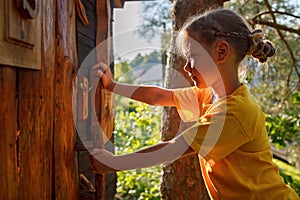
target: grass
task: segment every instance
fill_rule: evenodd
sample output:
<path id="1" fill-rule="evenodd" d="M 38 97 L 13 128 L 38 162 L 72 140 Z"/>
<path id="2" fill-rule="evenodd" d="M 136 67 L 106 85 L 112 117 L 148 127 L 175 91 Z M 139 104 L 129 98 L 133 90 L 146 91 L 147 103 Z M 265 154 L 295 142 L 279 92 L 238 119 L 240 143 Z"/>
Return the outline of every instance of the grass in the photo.
<path id="1" fill-rule="evenodd" d="M 273 161 L 280 169 L 281 176 L 282 176 L 287 184 L 294 188 L 296 192 L 300 195 L 300 171 L 298 170 L 294 167 L 277 159 L 273 159 Z"/>

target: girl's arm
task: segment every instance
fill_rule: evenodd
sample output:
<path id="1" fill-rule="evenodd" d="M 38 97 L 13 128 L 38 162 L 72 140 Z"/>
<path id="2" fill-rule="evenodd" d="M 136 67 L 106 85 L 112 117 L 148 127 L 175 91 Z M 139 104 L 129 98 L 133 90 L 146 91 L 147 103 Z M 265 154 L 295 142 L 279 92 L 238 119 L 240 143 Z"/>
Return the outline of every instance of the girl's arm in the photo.
<path id="1" fill-rule="evenodd" d="M 132 169 L 148 167 L 168 162 L 173 161 L 179 158 L 196 153 L 185 141 L 182 135 L 179 136 L 170 141 L 162 142 L 158 144 L 138 151 L 133 153 L 117 156 L 115 156 L 111 153 L 105 150 L 101 149 L 97 149 L 93 151 L 92 155 L 90 155 L 91 163 L 91 168 L 94 173 L 108 173 L 118 171 L 128 170 Z"/>
<path id="2" fill-rule="evenodd" d="M 170 90 L 154 86 L 139 86 L 123 84 L 118 83 L 113 81 L 113 77 L 109 68 L 106 64 L 100 62 L 93 67 L 93 69 L 97 70 L 97 75 L 101 77 L 101 81 L 102 85 L 104 88 L 109 90 L 114 93 L 127 97 L 134 100 L 140 101 L 146 103 L 150 105 L 171 106 L 175 106 L 173 99 L 173 94 L 172 90 Z"/>

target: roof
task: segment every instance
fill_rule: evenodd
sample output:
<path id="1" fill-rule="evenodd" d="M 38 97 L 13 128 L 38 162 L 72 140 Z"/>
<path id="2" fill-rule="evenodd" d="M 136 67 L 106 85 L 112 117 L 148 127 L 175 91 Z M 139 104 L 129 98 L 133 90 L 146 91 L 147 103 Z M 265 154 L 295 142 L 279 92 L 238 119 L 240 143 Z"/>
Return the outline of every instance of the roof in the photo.
<path id="1" fill-rule="evenodd" d="M 163 65 L 161 64 L 146 64 L 136 68 L 135 68 L 133 73 L 135 78 L 136 77 L 138 78 L 136 79 L 139 84 L 151 83 L 152 84 L 161 84 L 163 79 Z"/>

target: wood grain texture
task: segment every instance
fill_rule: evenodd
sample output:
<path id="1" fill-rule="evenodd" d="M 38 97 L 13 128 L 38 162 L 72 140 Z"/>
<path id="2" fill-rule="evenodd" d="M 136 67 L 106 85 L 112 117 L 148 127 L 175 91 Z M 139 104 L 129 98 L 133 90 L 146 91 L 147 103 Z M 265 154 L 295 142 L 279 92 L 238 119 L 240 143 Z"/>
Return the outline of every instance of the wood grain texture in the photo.
<path id="1" fill-rule="evenodd" d="M 0 193 L 1 199 L 52 199 L 52 166 L 53 144 L 52 140 L 53 136 L 53 108 L 54 90 L 53 86 L 55 53 L 53 48 L 55 40 L 54 35 L 55 28 L 53 23 L 54 21 L 54 11 L 53 1 L 46 1 L 40 9 L 43 16 L 42 29 L 42 44 L 41 48 L 42 66 L 41 70 L 35 70 L 0 66 L 1 76 L 0 84 L 1 86 L 1 101 L 6 103 L 0 105 L 0 110 L 4 109 L 5 113 L 1 111 L 0 122 L 5 126 L 0 128 L 1 134 L 1 142 L 5 143 L 1 145 L 1 153 L 5 159 L 1 165 L 0 174 L 4 173 L 3 180 L 0 184 L 4 186 Z M 13 56 L 18 56 L 18 51 L 11 53 Z"/>
<path id="2" fill-rule="evenodd" d="M 42 14 L 40 13 L 35 19 L 29 20 L 23 17 L 16 7 L 14 1 L 6 0 L 0 0 L 0 10 L 1 16 L 5 16 L 0 18 L 0 50 L 1 54 L 0 59 L 0 63 L 6 65 L 22 67 L 24 68 L 39 69 L 41 68 L 41 18 Z M 16 54 L 18 55 L 16 58 Z"/>
<path id="3" fill-rule="evenodd" d="M 86 27 L 82 24 L 81 20 L 77 19 L 77 37 L 78 61 L 81 68 L 86 67 L 88 70 L 82 72 L 78 78 L 79 81 L 83 76 L 88 77 L 92 86 L 96 85 L 99 78 L 95 76 L 94 72 L 88 69 L 93 65 L 97 62 L 96 54 L 91 56 L 89 52 L 95 53 L 95 48 L 99 43 L 101 51 L 97 50 L 99 61 L 99 55 L 101 56 L 100 60 L 109 63 L 111 44 L 105 42 L 110 36 L 111 20 L 110 16 L 111 10 L 110 5 L 110 1 L 102 1 L 90 0 L 88 1 L 83 1 L 90 23 Z M 111 96 L 107 96 L 106 91 L 101 89 L 101 87 L 97 87 L 96 91 L 94 86 L 90 92 L 89 107 L 89 112 L 88 119 L 84 120 L 77 119 L 77 130 L 80 131 L 80 138 L 82 141 L 91 140 L 92 147 L 105 148 L 104 144 L 111 138 L 113 125 L 112 108 L 112 104 L 106 103 L 111 101 Z M 116 174 L 102 175 L 94 175 L 89 168 L 88 152 L 79 152 L 78 161 L 79 159 L 79 172 L 84 174 L 91 182 L 95 183 L 95 187 L 97 188 L 96 194 L 92 196 L 89 191 L 81 187 L 80 190 L 80 199 L 113 199 L 114 197 L 116 184 Z M 77 109 L 81 110 L 82 99 L 81 94 L 77 93 L 78 104 Z M 89 55 L 89 60 L 81 66 L 81 62 Z M 109 120 L 103 121 L 102 118 L 109 118 Z M 99 131 L 100 123 L 103 132 Z M 77 144 L 82 143 L 78 139 Z M 114 151 L 111 147 L 109 150 Z"/>
<path id="4" fill-rule="evenodd" d="M 72 86 L 77 68 L 76 39 L 76 31 L 75 27 L 76 19 L 74 2 L 65 0 L 56 0 L 56 18 L 55 23 L 56 31 L 55 35 L 56 39 L 56 44 L 55 49 L 56 55 L 54 89 L 55 87 L 54 100 L 55 98 L 54 107 L 54 163 L 55 193 L 55 198 L 60 199 L 78 199 L 78 176 L 75 163 L 76 163 L 74 147 L 75 149 L 75 128 L 72 113 Z"/>
<path id="5" fill-rule="evenodd" d="M 54 100 L 54 90 L 53 85 L 54 81 L 55 57 L 55 51 L 54 47 L 55 41 L 54 34 L 55 28 L 54 23 L 54 6 L 53 1 L 47 1 L 40 10 L 43 12 L 42 25 L 42 45 L 41 52 L 42 67 L 40 71 L 23 69 L 18 69 L 17 79 L 18 97 L 18 124 L 20 131 L 20 183 L 19 194 L 21 199 L 51 199 L 53 194 L 52 192 L 53 158 L 53 124 L 54 116 L 53 112 Z"/>
<path id="6" fill-rule="evenodd" d="M 78 84 L 82 83 L 83 76 L 89 79 L 89 69 L 87 65 L 93 62 L 95 63 L 95 59 L 93 61 L 89 60 L 88 62 L 83 62 L 95 47 L 96 43 L 96 29 L 97 25 L 96 10 L 95 4 L 97 0 L 93 0 L 89 1 L 82 1 L 86 10 L 89 21 L 89 25 L 83 25 L 77 14 L 77 44 L 78 62 L 79 66 L 87 70 L 82 70 L 80 74 L 77 75 Z M 76 149 L 78 151 L 78 169 L 79 173 L 84 175 L 94 186 L 95 176 L 90 169 L 89 166 L 90 165 L 89 152 L 84 149 L 79 150 L 79 145 L 87 144 L 88 140 L 92 145 L 92 138 L 90 129 L 91 117 L 91 112 L 90 112 L 93 107 L 91 104 L 91 98 L 90 91 L 88 94 L 89 98 L 88 105 L 89 103 L 88 110 L 89 110 L 88 114 L 87 119 L 80 118 L 80 113 L 83 107 L 83 90 L 79 87 L 77 87 L 77 104 L 76 108 L 78 117 L 76 123 L 76 127 L 78 134 Z M 79 186 L 79 199 L 82 200 L 88 199 L 93 200 L 95 199 L 95 192 L 91 193 L 87 188 L 82 186 L 82 182 L 80 182 Z M 90 80 L 88 85 L 91 86 Z M 83 147 L 86 148 L 86 146 Z"/>
<path id="7" fill-rule="evenodd" d="M 54 95 L 54 89 L 53 85 L 54 81 L 55 59 L 55 51 L 54 47 L 55 43 L 54 33 L 55 29 L 54 22 L 54 5 L 53 1 L 46 1 L 41 9 L 43 13 L 42 33 L 42 69 L 40 70 L 19 69 L 17 77 L 18 81 L 18 123 L 20 131 L 20 199 L 48 199 L 52 198 L 53 150 L 54 152 L 53 145 Z"/>
<path id="8" fill-rule="evenodd" d="M 0 199 L 78 199 L 78 178 L 76 162 L 75 141 L 75 128 L 72 113 L 72 86 L 77 70 L 77 60 L 75 17 L 75 6 L 73 1 L 63 0 L 46 0 L 41 5 L 41 61 L 41 70 L 18 68 L 14 66 L 0 66 L 0 114 L 0 156 L 1 160 L 0 171 Z M 96 6 L 94 1 L 88 0 L 88 4 L 91 8 Z M 97 104 L 100 119 L 101 108 L 101 104 Z M 10 51 L 14 56 L 18 56 L 17 52 Z M 107 117 L 111 121 L 110 115 L 103 115 Z M 91 20 L 91 24 L 97 24 Z M 89 33 L 89 30 L 82 35 Z M 113 128 L 110 124 L 109 129 Z"/>
<path id="9" fill-rule="evenodd" d="M 0 98 L 1 103 L 0 106 L 0 154 L 1 161 L 0 168 L 0 199 L 18 199 L 19 197 L 18 189 L 19 189 L 18 173 L 17 168 L 16 143 L 17 127 L 17 115 L 16 92 L 16 69 L 6 66 L 0 66 L 0 89 L 1 93 Z"/>
<path id="10" fill-rule="evenodd" d="M 52 187 L 53 183 L 53 162 L 54 164 L 53 156 L 54 152 L 53 137 L 54 113 L 54 84 L 55 62 L 55 9 L 55 5 L 53 0 L 43 1 L 43 6 L 42 13 L 43 11 L 42 26 L 42 69 L 41 73 L 43 78 L 43 93 L 41 101 L 41 104 L 44 105 L 41 111 L 44 117 L 43 119 L 42 126 L 43 126 L 41 134 L 41 146 L 43 150 L 43 154 L 41 156 L 41 167 L 42 175 L 41 179 L 43 180 L 44 184 L 40 185 L 42 192 L 43 199 L 48 199 L 53 198 L 53 192 Z"/>

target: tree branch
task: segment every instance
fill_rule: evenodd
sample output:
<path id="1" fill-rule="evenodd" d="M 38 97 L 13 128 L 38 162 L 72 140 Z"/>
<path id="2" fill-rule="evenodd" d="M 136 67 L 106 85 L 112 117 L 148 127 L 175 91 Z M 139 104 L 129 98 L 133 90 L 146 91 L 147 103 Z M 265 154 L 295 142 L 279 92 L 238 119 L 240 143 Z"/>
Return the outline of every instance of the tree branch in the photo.
<path id="1" fill-rule="evenodd" d="M 278 14 L 285 15 L 296 18 L 300 19 L 300 16 L 295 15 L 290 13 L 278 11 L 273 11 L 274 14 Z M 271 14 L 271 12 L 270 11 L 266 11 L 266 12 L 259 13 L 255 16 L 254 16 L 252 20 L 256 20 L 256 18 L 263 16 L 261 15 Z"/>
<path id="2" fill-rule="evenodd" d="M 296 29 L 290 28 L 286 26 L 282 25 L 272 22 L 262 20 L 258 19 L 254 19 L 254 18 L 250 21 L 255 24 L 266 25 L 274 28 L 278 30 L 282 30 L 287 31 L 292 33 L 296 33 L 296 34 L 300 35 L 300 29 Z"/>
<path id="3" fill-rule="evenodd" d="M 277 33 L 282 41 L 286 47 L 291 57 L 293 66 L 297 74 L 300 83 L 300 74 L 297 67 L 297 63 L 293 52 L 291 48 L 281 32 L 281 31 L 278 27 L 278 22 L 277 24 L 276 18 L 273 11 L 272 12 L 272 8 L 268 0 L 264 0 L 264 2 L 266 6 L 269 11 L 273 21 L 277 26 L 274 27 Z M 289 85 L 290 77 L 291 73 L 290 72 L 287 82 L 287 86 L 289 89 Z"/>
<path id="4" fill-rule="evenodd" d="M 243 7 L 251 0 L 246 0 L 245 2 L 238 7 L 239 12 L 242 13 L 242 7 Z"/>

